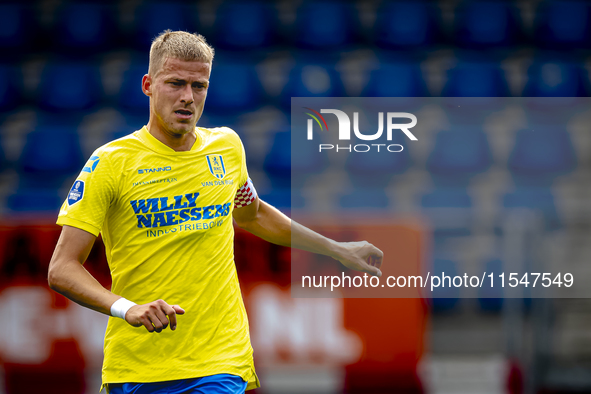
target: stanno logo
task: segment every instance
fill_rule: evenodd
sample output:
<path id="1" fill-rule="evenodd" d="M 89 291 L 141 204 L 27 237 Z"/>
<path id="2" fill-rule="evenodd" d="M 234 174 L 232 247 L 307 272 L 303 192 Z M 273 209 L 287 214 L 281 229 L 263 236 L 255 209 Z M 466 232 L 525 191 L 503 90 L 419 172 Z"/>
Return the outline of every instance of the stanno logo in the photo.
<path id="1" fill-rule="evenodd" d="M 163 172 L 167 171 L 171 171 L 171 166 L 165 166 L 167 167 L 152 168 L 142 169 L 138 169 L 138 174 L 153 173 Z"/>
<path id="2" fill-rule="evenodd" d="M 332 114 L 337 117 L 338 125 L 338 137 L 339 141 L 351 141 L 351 121 L 349 117 L 345 112 L 335 109 L 321 109 L 320 113 L 308 107 L 303 107 L 315 113 L 305 113 L 313 118 L 307 120 L 307 140 L 313 140 L 314 136 L 313 128 L 315 120 L 322 131 L 324 126 L 328 132 L 327 122 L 321 114 Z M 386 132 L 387 140 L 391 142 L 394 130 L 401 130 L 411 141 L 417 141 L 416 137 L 409 129 L 413 128 L 417 123 L 417 119 L 414 114 L 403 112 L 388 112 L 386 115 Z M 384 130 L 384 112 L 378 112 L 378 130 L 372 134 L 364 134 L 359 129 L 359 112 L 353 112 L 353 131 L 356 138 L 365 141 L 374 141 L 382 137 Z M 399 144 L 391 144 L 386 146 L 386 144 L 359 144 L 343 146 L 336 145 L 336 151 L 343 150 L 359 152 L 368 152 L 375 146 L 379 152 L 381 146 L 390 152 L 399 152 L 403 150 L 403 146 Z M 335 145 L 331 144 L 319 144 L 319 151 L 335 149 Z M 394 119 L 409 119 L 410 123 L 394 123 Z"/>
<path id="3" fill-rule="evenodd" d="M 100 160 L 100 157 L 98 156 L 91 156 L 90 158 L 84 167 L 82 171 L 85 172 L 92 173 L 96 168 Z"/>

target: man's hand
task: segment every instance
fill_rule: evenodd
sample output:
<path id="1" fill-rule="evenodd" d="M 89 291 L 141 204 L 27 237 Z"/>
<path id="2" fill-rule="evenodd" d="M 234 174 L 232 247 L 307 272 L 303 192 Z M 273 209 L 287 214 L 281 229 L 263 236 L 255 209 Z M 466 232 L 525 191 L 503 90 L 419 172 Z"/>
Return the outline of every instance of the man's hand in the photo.
<path id="1" fill-rule="evenodd" d="M 124 319 L 131 325 L 135 327 L 139 327 L 143 325 L 150 332 L 155 332 L 159 333 L 168 326 L 170 321 L 171 330 L 175 330 L 177 325 L 176 314 L 182 315 L 186 312 L 178 305 L 170 305 L 162 300 L 158 300 L 145 304 L 132 306 L 127 312 Z"/>
<path id="2" fill-rule="evenodd" d="M 383 258 L 383 252 L 367 241 L 362 241 L 358 242 L 341 242 L 338 244 L 339 248 L 339 252 L 337 256 L 332 256 L 348 268 L 370 274 L 376 276 L 381 277 L 382 274 L 379 268 L 381 267 Z"/>

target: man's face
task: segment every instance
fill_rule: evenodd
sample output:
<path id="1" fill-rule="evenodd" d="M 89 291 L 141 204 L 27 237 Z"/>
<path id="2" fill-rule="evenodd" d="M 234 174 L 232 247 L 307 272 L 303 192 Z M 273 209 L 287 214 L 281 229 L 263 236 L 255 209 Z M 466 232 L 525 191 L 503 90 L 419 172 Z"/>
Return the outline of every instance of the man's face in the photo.
<path id="1" fill-rule="evenodd" d="M 207 93 L 211 68 L 211 64 L 198 61 L 185 61 L 174 58 L 167 58 L 161 70 L 154 76 L 145 75 L 142 82 L 143 91 L 151 98 L 151 108 L 153 119 L 164 133 L 175 135 L 183 135 L 193 131 L 202 114 Z"/>

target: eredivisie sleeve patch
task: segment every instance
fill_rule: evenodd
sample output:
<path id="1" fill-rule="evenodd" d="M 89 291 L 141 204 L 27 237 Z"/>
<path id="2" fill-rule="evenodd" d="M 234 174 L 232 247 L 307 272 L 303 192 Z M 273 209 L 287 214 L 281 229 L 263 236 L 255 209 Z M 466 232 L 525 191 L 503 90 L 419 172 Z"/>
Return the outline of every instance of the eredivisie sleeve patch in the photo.
<path id="1" fill-rule="evenodd" d="M 253 184 L 249 177 L 245 184 L 237 191 L 234 202 L 235 208 L 239 208 L 250 205 L 257 197 L 257 194 Z"/>

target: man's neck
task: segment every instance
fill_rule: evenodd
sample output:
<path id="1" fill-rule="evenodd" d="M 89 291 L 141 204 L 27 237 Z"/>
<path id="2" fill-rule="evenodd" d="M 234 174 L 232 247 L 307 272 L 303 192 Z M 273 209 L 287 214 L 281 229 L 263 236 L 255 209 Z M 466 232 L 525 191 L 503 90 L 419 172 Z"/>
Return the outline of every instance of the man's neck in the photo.
<path id="1" fill-rule="evenodd" d="M 150 121 L 147 126 L 148 132 L 154 137 L 165 145 L 178 152 L 181 151 L 190 151 L 194 144 L 196 140 L 196 135 L 195 130 L 185 134 L 174 134 L 161 129 L 155 122 Z"/>

